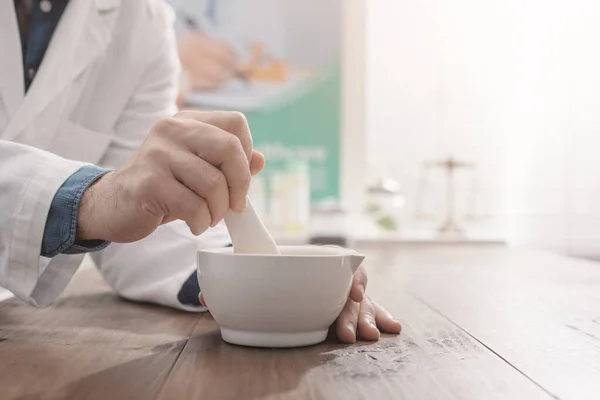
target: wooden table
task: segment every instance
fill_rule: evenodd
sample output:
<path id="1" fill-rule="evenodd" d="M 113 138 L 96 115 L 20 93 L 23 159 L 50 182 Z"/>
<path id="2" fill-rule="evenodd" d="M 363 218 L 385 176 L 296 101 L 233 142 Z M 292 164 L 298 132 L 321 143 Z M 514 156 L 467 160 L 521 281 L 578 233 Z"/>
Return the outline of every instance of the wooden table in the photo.
<path id="1" fill-rule="evenodd" d="M 0 399 L 208 399 L 553 399 L 600 399 L 600 265 L 584 261 L 493 246 L 434 246 L 401 247 L 389 245 L 360 249 L 369 256 L 369 293 L 399 317 L 405 328 L 400 336 L 385 337 L 378 343 L 358 343 L 349 347 L 332 341 L 315 347 L 287 350 L 261 350 L 228 345 L 221 341 L 217 326 L 209 315 L 200 316 L 148 305 L 133 304 L 114 297 L 93 268 L 79 273 L 63 297 L 52 308 L 37 310 L 11 299 L 0 304 Z"/>

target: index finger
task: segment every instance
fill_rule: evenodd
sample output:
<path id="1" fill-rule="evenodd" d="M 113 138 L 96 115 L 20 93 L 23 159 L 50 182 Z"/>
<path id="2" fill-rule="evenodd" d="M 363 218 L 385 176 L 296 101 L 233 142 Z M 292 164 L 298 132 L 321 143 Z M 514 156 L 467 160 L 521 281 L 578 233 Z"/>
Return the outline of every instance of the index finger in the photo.
<path id="1" fill-rule="evenodd" d="M 354 301 L 359 303 L 363 301 L 366 289 L 367 282 L 368 280 L 365 268 L 361 265 L 355 273 L 353 277 L 352 285 L 349 298 Z"/>
<path id="2" fill-rule="evenodd" d="M 215 126 L 236 136 L 240 141 L 249 162 L 252 155 L 253 143 L 251 134 L 246 117 L 241 112 L 223 111 L 200 111 L 184 110 L 176 114 L 174 118 L 185 118 L 192 119 Z"/>

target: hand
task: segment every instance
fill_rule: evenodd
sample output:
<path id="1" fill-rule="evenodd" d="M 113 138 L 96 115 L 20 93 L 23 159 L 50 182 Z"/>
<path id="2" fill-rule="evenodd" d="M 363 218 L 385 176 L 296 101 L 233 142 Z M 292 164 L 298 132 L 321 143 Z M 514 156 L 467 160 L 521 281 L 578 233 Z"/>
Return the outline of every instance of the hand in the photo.
<path id="1" fill-rule="evenodd" d="M 228 44 L 218 39 L 212 38 L 196 32 L 190 32 L 179 39 L 178 48 L 181 62 L 193 89 L 204 90 L 214 90 L 236 75 L 241 69 L 237 56 Z"/>
<path id="2" fill-rule="evenodd" d="M 401 332 L 401 324 L 396 320 L 382 307 L 378 304 L 372 301 L 365 293 L 367 281 L 366 271 L 362 265 L 354 275 L 350 295 L 335 324 L 335 329 L 337 337 L 343 342 L 348 343 L 354 343 L 358 338 L 368 341 L 378 341 L 381 332 L 385 333 L 398 334 Z M 206 306 L 202 293 L 199 296 L 200 303 Z"/>
<path id="3" fill-rule="evenodd" d="M 354 275 L 350 295 L 335 324 L 335 328 L 337 336 L 342 342 L 349 343 L 354 343 L 358 338 L 368 341 L 378 341 L 381 332 L 385 333 L 398 334 L 401 332 L 401 324 L 396 320 L 382 307 L 370 299 L 365 293 L 367 282 L 367 276 L 365 268 L 361 265 Z"/>
<path id="4" fill-rule="evenodd" d="M 246 198 L 252 174 L 258 173 L 264 166 L 264 157 L 252 149 L 252 139 L 246 119 L 242 114 L 233 112 L 204 112 L 184 111 L 171 118 L 165 118 L 155 124 L 139 149 L 121 170 L 106 174 L 83 193 L 78 212 L 77 231 L 78 240 L 97 239 L 123 243 L 137 241 L 151 234 L 159 225 L 178 219 L 185 221 L 194 235 L 198 235 L 219 222 L 228 210 L 241 211 L 246 207 Z"/>

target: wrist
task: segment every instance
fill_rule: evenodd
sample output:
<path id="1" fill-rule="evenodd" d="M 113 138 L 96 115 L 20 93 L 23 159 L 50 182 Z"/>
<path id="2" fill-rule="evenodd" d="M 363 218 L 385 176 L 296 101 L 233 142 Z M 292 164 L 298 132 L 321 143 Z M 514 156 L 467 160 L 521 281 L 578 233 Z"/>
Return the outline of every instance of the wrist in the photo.
<path id="1" fill-rule="evenodd" d="M 114 172 L 109 172 L 96 181 L 85 190 L 81 198 L 77 214 L 77 240 L 85 241 L 90 240 L 101 240 L 108 241 L 110 240 L 105 233 L 105 229 L 103 229 L 103 221 L 106 221 L 102 216 L 102 201 L 98 200 L 102 193 L 107 181 L 110 180 Z"/>

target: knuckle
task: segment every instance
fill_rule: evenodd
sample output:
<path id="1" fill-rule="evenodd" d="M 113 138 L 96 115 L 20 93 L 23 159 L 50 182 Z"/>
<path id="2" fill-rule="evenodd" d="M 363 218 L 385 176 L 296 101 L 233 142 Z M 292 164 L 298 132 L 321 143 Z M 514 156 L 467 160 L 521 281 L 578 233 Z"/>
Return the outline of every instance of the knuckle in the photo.
<path id="1" fill-rule="evenodd" d="M 200 198 L 197 203 L 196 206 L 196 211 L 198 216 L 204 219 L 206 219 L 210 220 L 210 211 L 207 203 L 204 199 Z"/>
<path id="2" fill-rule="evenodd" d="M 375 318 L 373 314 L 374 313 L 366 312 L 365 312 L 363 317 L 365 322 L 370 325 L 375 325 Z"/>
<path id="3" fill-rule="evenodd" d="M 366 314 L 372 316 L 376 315 L 375 314 L 375 309 L 373 304 L 368 296 L 365 296 L 365 297 L 362 303 L 361 302 L 361 306 Z"/>
<path id="4" fill-rule="evenodd" d="M 182 122 L 174 118 L 160 118 L 155 124 L 155 131 L 162 134 L 170 133 L 181 129 Z"/>
<path id="5" fill-rule="evenodd" d="M 374 321 L 374 314 L 373 310 L 364 308 L 366 309 L 364 309 L 361 311 L 362 317 L 368 321 Z"/>
<path id="6" fill-rule="evenodd" d="M 185 133 L 190 131 L 188 122 L 189 120 L 170 118 L 163 118 L 156 123 L 153 132 L 155 136 L 168 141 L 177 143 L 185 138 Z"/>
<path id="7" fill-rule="evenodd" d="M 186 191 L 182 191 L 180 197 L 178 197 L 177 204 L 183 214 L 183 215 L 195 217 L 198 207 L 197 201 L 195 197 L 191 193 Z"/>
<path id="8" fill-rule="evenodd" d="M 348 298 L 344 307 L 341 315 L 345 317 L 347 319 L 357 318 L 360 310 L 360 305 L 349 298 Z"/>
<path id="9" fill-rule="evenodd" d="M 224 143 L 225 148 L 228 153 L 243 152 L 243 150 L 241 142 L 237 136 L 233 135 L 227 135 L 227 136 Z"/>
<path id="10" fill-rule="evenodd" d="M 249 190 L 251 183 L 251 176 L 248 170 L 246 174 L 245 172 L 242 177 L 240 179 L 240 187 L 245 191 Z"/>
<path id="11" fill-rule="evenodd" d="M 156 146 L 154 146 L 147 149 L 146 150 L 145 155 L 148 159 L 154 163 L 158 163 L 161 164 L 167 161 L 169 155 L 168 154 L 163 148 Z"/>
<path id="12" fill-rule="evenodd" d="M 207 187 L 211 192 L 215 191 L 219 186 L 225 185 L 225 178 L 219 170 L 215 168 L 208 168 L 205 174 L 205 179 Z"/>
<path id="13" fill-rule="evenodd" d="M 366 285 L 366 284 L 368 281 L 368 276 L 364 267 L 362 266 L 361 265 L 357 271 L 356 275 L 355 275 L 358 282 L 359 283 Z"/>
<path id="14" fill-rule="evenodd" d="M 366 287 L 366 283 L 367 285 L 369 279 L 367 274 L 365 270 L 363 269 L 361 273 L 362 281 L 364 286 L 365 285 Z"/>
<path id="15" fill-rule="evenodd" d="M 175 114 L 173 118 L 177 119 L 178 118 L 190 118 L 194 117 L 195 113 L 194 111 L 190 110 L 180 110 Z"/>
<path id="16" fill-rule="evenodd" d="M 349 308 L 348 315 L 349 319 L 354 321 L 359 319 L 358 318 L 360 313 L 360 311 L 358 307 L 353 305 L 353 306 Z"/>
<path id="17" fill-rule="evenodd" d="M 203 209 L 203 205 L 204 201 L 201 199 L 192 199 L 192 200 L 188 202 L 185 206 L 185 210 L 184 211 L 189 215 L 191 215 L 194 220 L 195 221 L 200 219 L 202 215 Z"/>
<path id="18" fill-rule="evenodd" d="M 197 143 L 203 133 L 204 133 L 203 126 L 201 125 L 199 129 L 188 129 L 181 134 L 181 139 L 183 143 L 190 145 L 194 143 Z"/>
<path id="19" fill-rule="evenodd" d="M 236 111 L 230 111 L 232 112 L 228 112 L 227 117 L 232 125 L 233 127 L 238 128 L 243 127 L 241 128 L 248 126 L 247 118 L 246 117 L 243 113 Z"/>

